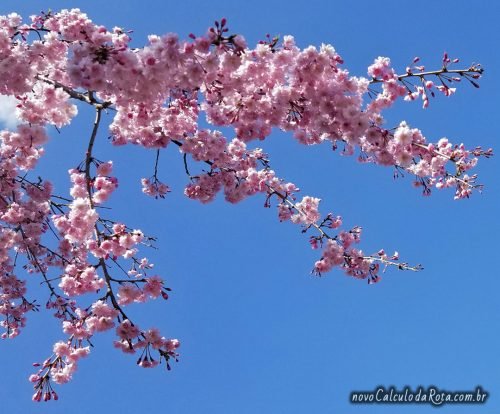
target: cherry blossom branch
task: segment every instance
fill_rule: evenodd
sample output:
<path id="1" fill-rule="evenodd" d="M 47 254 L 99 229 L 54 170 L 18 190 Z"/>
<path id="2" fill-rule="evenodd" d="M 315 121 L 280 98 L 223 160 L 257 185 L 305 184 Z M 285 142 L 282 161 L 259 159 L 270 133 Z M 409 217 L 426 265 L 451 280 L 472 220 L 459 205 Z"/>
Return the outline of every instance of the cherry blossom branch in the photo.
<path id="1" fill-rule="evenodd" d="M 105 277 L 107 288 L 107 292 L 105 297 L 110 299 L 114 308 L 120 313 L 124 320 L 130 320 L 133 326 L 132 321 L 128 317 L 119 304 L 112 288 L 112 283 L 113 279 L 109 273 L 106 263 L 104 259 L 99 259 L 99 265 L 103 271 Z"/>
<path id="2" fill-rule="evenodd" d="M 307 214 L 293 202 L 289 198 L 286 194 L 282 194 L 282 193 L 276 190 L 268 184 L 266 186 L 269 190 L 269 194 L 271 195 L 275 194 L 284 202 L 294 210 L 298 213 L 302 215 L 307 216 Z M 320 233 L 321 237 L 332 240 L 336 240 L 336 237 L 329 236 L 321 227 L 321 225 L 318 225 L 315 221 L 308 226 L 314 228 Z"/>
<path id="3" fill-rule="evenodd" d="M 76 99 L 83 102 L 96 107 L 109 108 L 114 104 L 110 101 L 100 102 L 96 100 L 92 92 L 79 92 L 57 81 L 52 80 L 48 78 L 38 74 L 36 75 L 36 79 L 53 86 L 56 88 L 64 90 L 71 98 Z"/>
<path id="4" fill-rule="evenodd" d="M 459 62 L 459 59 L 450 59 L 445 52 L 443 59 L 443 63 L 441 69 L 430 71 L 425 71 L 425 66 L 415 66 L 415 63 L 419 61 L 418 57 L 414 59 L 412 65 L 407 67 L 405 74 L 397 75 L 395 71 L 390 67 L 390 59 L 381 57 L 377 58 L 374 63 L 368 68 L 368 72 L 372 77 L 368 84 L 381 83 L 383 92 L 379 93 L 369 88 L 368 89 L 369 96 L 372 98 L 374 93 L 377 99 L 369 105 L 370 109 L 376 108 L 380 109 L 389 106 L 389 104 L 400 96 L 405 96 L 404 100 L 414 100 L 421 95 L 424 109 L 429 106 L 429 94 L 433 97 L 435 96 L 434 89 L 438 90 L 446 96 L 450 96 L 455 92 L 456 88 L 451 88 L 447 83 L 460 82 L 463 77 L 472 84 L 475 88 L 479 88 L 479 84 L 475 81 L 480 78 L 484 71 L 480 64 L 472 64 L 470 67 L 461 69 L 450 69 L 450 66 Z M 415 85 L 408 80 L 411 78 L 418 78 L 422 86 Z M 433 81 L 427 79 L 434 76 L 439 81 L 440 85 L 435 85 Z"/>
<path id="5" fill-rule="evenodd" d="M 156 179 L 158 176 L 158 167 L 159 163 L 160 149 L 156 150 L 156 155 L 154 169 L 154 173 L 153 175 Z"/>
<path id="6" fill-rule="evenodd" d="M 397 262 L 386 259 L 382 257 L 372 256 L 363 256 L 363 259 L 370 261 L 377 261 L 382 263 L 387 266 L 394 266 L 401 270 L 408 270 L 417 272 L 423 270 L 423 268 L 420 264 L 416 266 L 412 266 L 405 263 Z M 274 194 L 276 195 L 295 211 L 304 216 L 308 216 L 305 212 L 285 194 L 283 194 L 270 186 L 266 184 L 269 190 L 270 195 Z M 316 229 L 320 234 L 320 238 L 325 238 L 329 240 L 336 241 L 338 240 L 338 236 L 331 236 L 322 229 L 321 225 L 318 225 L 315 221 L 307 227 L 312 227 Z M 325 219 L 323 222 L 327 221 Z"/>
<path id="7" fill-rule="evenodd" d="M 102 105 L 96 105 L 95 118 L 92 131 L 90 136 L 85 159 L 85 167 L 84 171 L 86 182 L 89 206 L 94 209 L 94 204 L 92 190 L 92 184 L 93 180 L 90 171 L 92 163 L 94 159 L 93 154 L 93 149 L 97 135 L 101 120 L 101 113 L 104 108 Z M 117 301 L 112 286 L 112 278 L 108 271 L 108 269 L 105 261 L 102 257 L 99 261 L 99 267 L 102 269 L 107 287 L 106 297 L 109 297 L 115 309 L 122 315 L 124 319 L 129 319 Z M 96 237 L 99 246 L 103 237 L 96 221 L 95 227 Z"/>
<path id="8" fill-rule="evenodd" d="M 94 208 L 94 203 L 92 197 L 92 179 L 90 174 L 90 170 L 93 159 L 92 152 L 101 119 L 101 113 L 103 108 L 100 106 L 96 107 L 95 116 L 93 127 L 89 141 L 85 159 L 85 174 L 88 196 L 88 200 L 91 208 Z"/>
<path id="9" fill-rule="evenodd" d="M 281 191 L 275 188 L 274 185 L 264 181 L 264 185 L 267 190 L 268 195 L 268 199 L 273 195 L 277 196 L 290 208 L 300 215 L 302 219 L 297 221 L 302 221 L 308 224 L 303 231 L 304 233 L 308 228 L 312 227 L 316 229 L 320 235 L 316 240 L 322 241 L 324 239 L 338 243 L 338 236 L 331 236 L 323 230 L 325 223 L 332 220 L 328 216 L 319 225 L 316 220 L 310 219 L 309 214 L 304 211 L 302 207 L 290 199 L 290 195 L 286 192 Z M 422 265 L 413 266 L 403 263 L 394 261 L 398 259 L 397 255 L 392 256 L 394 260 L 388 259 L 385 253 L 382 251 L 376 255 L 368 256 L 361 256 L 362 259 L 370 263 L 379 262 L 386 266 L 394 266 L 401 270 L 419 271 L 423 269 Z M 205 160 L 203 162 L 213 168 L 214 164 L 221 170 L 238 176 L 238 171 L 217 164 L 219 163 L 215 160 Z M 379 268 L 371 266 L 368 270 L 370 277 L 369 282 L 374 283 L 380 279 L 376 274 Z M 343 254 L 344 260 L 349 270 L 358 266 L 352 264 L 352 257 L 346 250 Z M 264 164 L 264 171 L 271 171 L 268 160 L 260 156 L 259 160 Z M 174 142 L 181 150 L 185 144 L 176 140 Z M 350 234 L 359 233 L 360 229 L 355 232 L 351 230 Z M 363 275 L 363 271 L 359 270 L 358 276 Z M 354 239 L 358 240 L 360 236 L 356 235 Z M 187 153 L 186 151 L 183 155 L 184 159 Z M 318 269 L 317 273 L 322 273 Z M 226 150 L 225 154 L 229 155 Z M 311 197 L 304 197 L 306 199 Z"/>
<path id="10" fill-rule="evenodd" d="M 430 76 L 435 76 L 439 77 L 445 74 L 456 74 L 462 77 L 482 75 L 484 73 L 484 69 L 478 65 L 474 65 L 463 69 L 449 69 L 445 66 L 440 69 L 431 71 L 409 72 L 396 76 L 399 81 L 402 81 L 407 78 L 417 77 L 421 79 Z M 387 80 L 380 78 L 373 78 L 368 81 L 372 84 L 381 83 L 385 82 Z"/>
<path id="11" fill-rule="evenodd" d="M 165 198 L 165 195 L 171 191 L 169 187 L 159 180 L 158 175 L 158 169 L 159 163 L 160 149 L 157 149 L 156 152 L 155 162 L 153 175 L 148 178 L 144 178 L 141 180 L 142 186 L 142 191 L 146 194 L 152 196 L 156 198 Z"/>

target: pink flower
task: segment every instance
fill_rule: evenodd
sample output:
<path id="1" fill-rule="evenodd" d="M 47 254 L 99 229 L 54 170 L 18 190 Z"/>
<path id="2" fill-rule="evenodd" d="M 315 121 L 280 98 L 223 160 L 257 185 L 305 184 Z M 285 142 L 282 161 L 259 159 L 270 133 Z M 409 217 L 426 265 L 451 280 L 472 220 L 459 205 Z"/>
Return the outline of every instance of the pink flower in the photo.
<path id="1" fill-rule="evenodd" d="M 318 221 L 320 217 L 318 210 L 320 199 L 308 196 L 305 196 L 300 203 L 295 204 L 298 210 L 298 212 L 290 217 L 293 223 L 302 223 L 306 225 L 312 224 Z"/>
<path id="2" fill-rule="evenodd" d="M 131 339 L 138 336 L 140 332 L 140 330 L 137 326 L 132 324 L 128 319 L 126 319 L 117 327 L 116 332 L 119 337 L 125 340 L 130 339 Z"/>
<path id="3" fill-rule="evenodd" d="M 163 280 L 158 276 L 153 276 L 149 278 L 148 278 L 143 288 L 143 292 L 153 298 L 156 298 L 161 295 L 163 287 Z"/>
<path id="4" fill-rule="evenodd" d="M 53 350 L 54 352 L 57 356 L 69 356 L 70 352 L 70 348 L 68 344 L 63 342 L 57 342 L 54 346 Z"/>
<path id="5" fill-rule="evenodd" d="M 117 296 L 118 296 L 118 303 L 121 305 L 127 305 L 136 301 L 142 301 L 141 298 L 143 294 L 141 290 L 135 286 L 131 284 L 127 284 L 120 286 Z"/>
<path id="6" fill-rule="evenodd" d="M 176 339 L 170 339 L 165 341 L 165 346 L 168 352 L 172 352 L 176 350 L 179 346 L 180 348 L 180 341 Z"/>

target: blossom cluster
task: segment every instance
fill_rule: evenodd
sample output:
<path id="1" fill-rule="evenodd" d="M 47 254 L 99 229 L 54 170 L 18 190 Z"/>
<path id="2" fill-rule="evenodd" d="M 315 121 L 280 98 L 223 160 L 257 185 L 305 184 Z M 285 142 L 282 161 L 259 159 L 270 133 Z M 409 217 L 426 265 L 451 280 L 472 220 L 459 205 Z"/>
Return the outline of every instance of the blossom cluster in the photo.
<path id="1" fill-rule="evenodd" d="M 0 219 L 2 223 L 0 230 L 0 313 L 3 319 L 0 324 L 6 331 L 1 334 L 3 338 L 16 336 L 25 325 L 27 312 L 37 309 L 36 305 L 26 297 L 26 290 L 25 281 L 19 279 L 15 272 L 15 265 L 10 252 L 15 251 L 28 256 L 30 260 L 29 272 L 33 272 L 33 266 L 46 251 L 41 244 L 41 238 L 46 229 L 46 220 L 50 212 L 50 198 L 53 186 L 47 181 L 40 181 L 32 184 L 18 175 L 21 171 L 25 174 L 36 166 L 37 161 L 43 154 L 42 145 L 47 141 L 47 136 L 43 128 L 36 126 L 20 125 L 15 132 L 7 131 L 1 131 L 0 136 L 1 143 L 0 150 Z"/>

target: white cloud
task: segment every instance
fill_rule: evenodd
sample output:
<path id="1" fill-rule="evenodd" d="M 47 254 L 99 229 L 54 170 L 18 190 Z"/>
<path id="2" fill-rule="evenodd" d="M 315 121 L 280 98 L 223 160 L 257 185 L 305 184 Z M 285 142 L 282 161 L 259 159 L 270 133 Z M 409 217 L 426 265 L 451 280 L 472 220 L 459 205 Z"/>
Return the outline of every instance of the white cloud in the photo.
<path id="1" fill-rule="evenodd" d="M 16 110 L 17 100 L 14 96 L 0 95 L 0 127 L 11 129 L 14 129 L 20 121 L 19 120 L 16 115 Z"/>

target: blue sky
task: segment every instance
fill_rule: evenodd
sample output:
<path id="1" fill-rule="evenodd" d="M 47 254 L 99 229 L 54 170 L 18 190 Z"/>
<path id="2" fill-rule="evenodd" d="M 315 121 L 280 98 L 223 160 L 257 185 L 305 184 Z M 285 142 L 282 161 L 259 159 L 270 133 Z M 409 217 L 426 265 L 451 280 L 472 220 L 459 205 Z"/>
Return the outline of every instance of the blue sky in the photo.
<path id="1" fill-rule="evenodd" d="M 322 198 L 322 211 L 344 215 L 346 225 L 363 225 L 363 250 L 398 250 L 407 261 L 425 265 L 422 273 L 389 272 L 373 287 L 334 271 L 319 279 L 308 274 L 319 253 L 309 250 L 307 240 L 296 226 L 278 223 L 275 211 L 263 209 L 264 199 L 258 196 L 233 206 L 219 200 L 204 206 L 181 195 L 186 181 L 178 151 L 172 147 L 161 157 L 161 176 L 174 190 L 165 200 L 156 201 L 141 195 L 139 178 L 151 175 L 155 154 L 140 148 L 112 148 L 102 132 L 95 151 L 99 159 L 113 159 L 122 184 L 112 200 L 113 216 L 158 237 L 158 251 L 147 252 L 173 291 L 170 300 L 130 308 L 141 326 L 157 325 L 165 335 L 181 339 L 181 359 L 169 373 L 162 367 L 148 371 L 135 366 L 135 359 L 112 349 L 112 334 L 97 337 L 91 356 L 82 362 L 71 384 L 60 387 L 59 403 L 38 405 L 30 402 L 31 386 L 26 379 L 32 370 L 31 363 L 49 355 L 53 342 L 63 337 L 56 320 L 42 313 L 30 315 L 29 325 L 17 339 L 0 343 L 0 395 L 3 413 L 117 412 L 134 413 L 143 411 L 181 413 L 434 413 L 431 406 L 353 406 L 347 401 L 351 390 L 373 390 L 378 384 L 400 388 L 434 385 L 446 390 L 468 390 L 480 385 L 491 394 L 486 405 L 439 407 L 442 413 L 491 413 L 500 410 L 500 365 L 498 249 L 498 158 L 481 161 L 477 169 L 486 191 L 466 201 L 453 201 L 452 191 L 435 192 L 429 199 L 412 187 L 411 177 L 394 181 L 391 169 L 358 164 L 354 158 L 341 158 L 327 146 L 302 147 L 286 134 L 277 131 L 261 145 L 269 154 L 275 171 L 301 187 L 304 193 Z M 499 81 L 498 24 L 499 6 L 489 1 L 477 6 L 465 1 L 421 2 L 416 5 L 398 1 L 357 1 L 353 3 L 330 1 L 175 2 L 171 1 L 24 1 L 2 0 L 0 14 L 16 11 L 25 16 L 50 8 L 81 7 L 96 23 L 133 29 L 134 46 L 143 46 L 149 33 L 177 32 L 184 38 L 191 32 L 202 33 L 216 19 L 227 17 L 231 31 L 243 34 L 251 45 L 268 34 L 293 34 L 301 47 L 332 43 L 353 75 L 366 75 L 366 67 L 378 56 L 390 56 L 395 66 L 403 70 L 416 54 L 428 68 L 438 68 L 443 51 L 461 58 L 463 66 L 479 61 L 487 68 L 479 90 L 463 84 L 452 98 L 437 97 L 425 111 L 419 103 L 401 103 L 385 114 L 392 126 L 404 119 L 435 141 L 444 136 L 470 146 L 496 147 Z M 63 192 L 69 186 L 66 170 L 81 162 L 93 115 L 83 107 L 77 120 L 59 135 L 54 130 L 40 171 Z"/>

